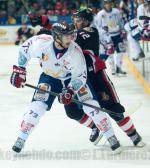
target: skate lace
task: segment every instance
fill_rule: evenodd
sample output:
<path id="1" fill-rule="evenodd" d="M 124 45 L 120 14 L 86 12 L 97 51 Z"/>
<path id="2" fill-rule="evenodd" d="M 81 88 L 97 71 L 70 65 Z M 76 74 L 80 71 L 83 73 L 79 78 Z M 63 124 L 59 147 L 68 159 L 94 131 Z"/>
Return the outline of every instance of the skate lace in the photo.
<path id="1" fill-rule="evenodd" d="M 131 137 L 131 139 L 133 142 L 136 141 L 139 136 L 137 135 L 139 134 L 135 134 L 135 135 Z"/>
<path id="2" fill-rule="evenodd" d="M 24 140 L 20 139 L 16 141 L 15 146 L 19 148 L 22 148 L 24 145 Z"/>
<path id="3" fill-rule="evenodd" d="M 108 140 L 111 146 L 115 146 L 113 145 L 117 144 L 118 141 L 117 140 L 115 136 L 113 136 L 108 139 Z"/>
<path id="4" fill-rule="evenodd" d="M 91 134 L 91 135 L 95 135 L 97 133 L 98 129 L 97 128 L 93 128 Z"/>

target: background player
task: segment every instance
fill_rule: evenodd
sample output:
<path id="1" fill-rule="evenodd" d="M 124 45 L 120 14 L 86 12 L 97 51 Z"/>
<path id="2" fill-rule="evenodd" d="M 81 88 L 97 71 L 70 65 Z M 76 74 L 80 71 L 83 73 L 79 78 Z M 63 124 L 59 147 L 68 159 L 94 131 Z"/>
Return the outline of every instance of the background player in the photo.
<path id="1" fill-rule="evenodd" d="M 79 44 L 83 51 L 86 61 L 87 66 L 88 78 L 92 87 L 97 95 L 98 101 L 101 107 L 112 111 L 116 113 L 116 115 L 110 114 L 110 117 L 115 120 L 118 125 L 127 135 L 132 141 L 134 145 L 144 146 L 144 144 L 141 137 L 137 132 L 133 123 L 130 117 L 124 117 L 124 113 L 125 111 L 124 107 L 120 104 L 120 101 L 118 97 L 112 82 L 109 78 L 105 71 L 105 66 L 104 62 L 100 60 L 98 56 L 99 52 L 99 37 L 98 32 L 95 28 L 91 27 L 90 26 L 93 20 L 93 14 L 91 10 L 90 9 L 86 9 L 84 10 L 80 10 L 75 13 L 74 12 L 73 19 L 74 23 L 78 31 L 77 32 L 77 37 L 76 42 Z M 81 121 L 82 121 L 83 111 L 83 110 L 73 103 L 70 104 L 65 106 L 66 112 L 69 117 L 76 120 Z M 80 115 L 76 112 L 80 110 Z M 96 131 L 100 131 L 99 130 L 95 130 L 95 134 L 97 135 Z M 116 116 L 118 113 L 118 117 Z"/>
<path id="2" fill-rule="evenodd" d="M 95 18 L 95 24 L 98 29 L 103 29 L 103 27 L 107 26 L 112 40 L 113 42 L 116 53 L 116 60 L 113 54 L 109 56 L 109 61 L 111 69 L 112 75 L 116 75 L 114 74 L 121 75 L 125 75 L 126 73 L 126 72 L 122 70 L 123 57 L 123 53 L 125 53 L 126 49 L 125 45 L 124 44 L 123 37 L 125 33 L 123 25 L 123 19 L 120 12 L 117 8 L 113 8 L 112 5 L 112 0 L 104 0 L 104 8 L 99 12 Z"/>
<path id="3" fill-rule="evenodd" d="M 25 24 L 21 24 L 23 25 L 18 29 L 17 34 L 17 39 L 15 43 L 15 45 L 17 45 L 21 44 L 34 35 L 34 30 L 30 28 Z"/>

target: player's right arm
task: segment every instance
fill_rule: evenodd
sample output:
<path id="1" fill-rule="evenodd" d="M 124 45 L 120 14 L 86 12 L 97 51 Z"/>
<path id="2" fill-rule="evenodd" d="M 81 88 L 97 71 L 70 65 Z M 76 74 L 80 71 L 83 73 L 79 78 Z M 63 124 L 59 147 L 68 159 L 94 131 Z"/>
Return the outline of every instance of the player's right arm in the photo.
<path id="1" fill-rule="evenodd" d="M 48 42 L 51 38 L 51 36 L 45 35 L 41 35 L 39 36 L 35 36 L 31 38 L 30 38 L 25 42 L 21 45 L 19 52 L 18 63 L 15 65 L 13 65 L 13 71 L 10 80 L 11 84 L 16 87 L 19 88 L 23 87 L 25 82 L 26 82 L 26 67 L 28 63 L 31 58 L 38 58 L 40 59 L 42 55 L 42 49 L 41 49 L 45 44 L 45 42 Z"/>
<path id="2" fill-rule="evenodd" d="M 24 42 L 20 48 L 19 53 L 18 61 L 17 65 L 13 65 L 13 71 L 10 79 L 10 83 L 15 87 L 18 88 L 22 88 L 24 85 L 26 81 L 26 66 L 31 57 L 30 55 L 31 49 L 32 51 L 34 46 L 33 42 L 35 37 L 33 37 L 29 39 L 25 42 Z"/>
<path id="3" fill-rule="evenodd" d="M 85 59 L 82 51 L 80 47 L 76 44 L 75 45 L 72 49 L 74 51 L 70 53 L 72 57 L 72 58 L 69 64 L 70 64 L 70 67 L 69 67 L 71 75 L 71 79 L 67 87 L 63 89 L 61 94 L 59 94 L 58 99 L 60 103 L 67 104 L 71 103 L 71 99 L 78 93 L 80 89 L 85 87 L 86 82 L 87 78 L 86 65 Z"/>

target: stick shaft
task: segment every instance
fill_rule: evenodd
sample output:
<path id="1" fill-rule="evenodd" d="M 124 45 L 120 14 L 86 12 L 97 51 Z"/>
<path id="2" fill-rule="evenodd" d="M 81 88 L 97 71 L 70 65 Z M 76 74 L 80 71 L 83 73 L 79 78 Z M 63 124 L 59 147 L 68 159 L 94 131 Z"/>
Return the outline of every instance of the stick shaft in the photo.
<path id="1" fill-rule="evenodd" d="M 92 108 L 100 111 L 103 112 L 113 115 L 119 117 L 121 117 L 121 114 L 118 114 L 112 111 L 104 109 L 100 107 L 95 106 L 84 102 L 80 102 L 80 101 L 76 99 L 72 99 L 72 102 L 76 103 L 80 105 L 84 105 Z M 41 89 L 37 87 L 26 83 L 25 86 L 38 90 L 43 91 L 47 93 L 48 93 L 53 96 L 58 97 L 59 94 L 51 91 L 46 91 Z"/>
<path id="2" fill-rule="evenodd" d="M 24 0 L 21 0 L 22 3 L 25 9 L 27 14 L 29 13 L 29 9 L 27 5 Z"/>

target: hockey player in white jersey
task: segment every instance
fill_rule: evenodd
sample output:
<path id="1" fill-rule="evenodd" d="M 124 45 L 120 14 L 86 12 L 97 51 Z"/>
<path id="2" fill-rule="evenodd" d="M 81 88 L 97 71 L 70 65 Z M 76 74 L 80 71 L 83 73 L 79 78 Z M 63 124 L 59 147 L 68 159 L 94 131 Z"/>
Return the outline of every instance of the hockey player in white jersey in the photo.
<path id="1" fill-rule="evenodd" d="M 144 20 L 140 18 L 144 16 L 150 17 L 150 0 L 145 0 L 145 3 L 144 3 L 140 5 L 139 6 L 137 9 L 137 18 L 139 22 L 142 27 L 145 27 L 145 25 L 147 21 L 148 20 Z"/>
<path id="2" fill-rule="evenodd" d="M 142 37 L 146 36 L 143 34 L 147 32 L 143 29 L 143 28 L 139 23 L 137 18 L 136 18 L 134 19 L 133 19 L 126 23 L 124 27 L 125 29 L 128 33 L 127 38 L 129 42 L 134 50 L 134 55 L 132 55 L 133 62 L 134 61 L 138 61 L 140 59 L 145 57 L 145 55 L 142 48 L 141 49 L 140 41 L 142 38 Z"/>
<path id="3" fill-rule="evenodd" d="M 97 15 L 95 19 L 95 24 L 98 29 L 102 29 L 105 26 L 107 26 L 109 30 L 110 35 L 114 44 L 114 47 L 117 55 L 116 58 L 116 62 L 113 55 L 109 56 L 110 63 L 112 72 L 113 75 L 117 73 L 118 75 L 121 74 L 125 75 L 127 73 L 122 70 L 123 53 L 126 51 L 125 43 L 124 45 L 123 38 L 124 33 L 123 26 L 123 19 L 119 10 L 115 8 L 112 8 L 112 0 L 104 0 L 104 9 L 100 11 Z"/>
<path id="4" fill-rule="evenodd" d="M 51 35 L 43 35 L 35 36 L 26 41 L 21 47 L 19 54 L 18 65 L 13 65 L 13 72 L 11 76 L 11 84 L 18 88 L 22 88 L 26 80 L 26 68 L 28 61 L 32 58 L 39 58 L 41 67 L 43 71 L 41 75 L 39 80 L 38 87 L 42 89 L 59 93 L 58 99 L 61 103 L 65 104 L 69 104 L 72 98 L 76 95 L 80 101 L 99 106 L 99 105 L 94 96 L 90 91 L 89 87 L 86 83 L 87 74 L 86 73 L 86 65 L 84 57 L 82 52 L 79 46 L 74 42 L 72 40 L 74 32 L 74 28 L 72 26 L 65 23 L 55 23 L 52 28 L 53 39 Z M 40 119 L 51 107 L 55 98 L 55 97 L 43 92 L 36 90 L 33 96 L 33 98 L 28 110 L 23 117 L 18 137 L 12 149 L 16 152 L 20 152 L 24 146 L 26 140 L 38 123 Z M 88 106 L 83 106 L 84 111 L 87 115 L 91 117 L 96 125 L 107 139 L 111 138 L 113 140 L 110 144 L 112 150 L 116 153 L 120 152 L 120 144 L 117 139 L 111 126 L 111 124 L 106 114 L 92 108 L 86 107 Z"/>
<path id="5" fill-rule="evenodd" d="M 106 26 L 104 27 L 102 28 L 104 29 L 99 29 L 99 43 L 100 41 L 99 52 L 100 58 L 104 61 L 106 61 L 110 55 L 114 54 L 114 47 L 110 34 L 108 30 L 108 27 Z"/>
<path id="6" fill-rule="evenodd" d="M 131 44 L 132 46 L 135 50 L 135 54 L 133 59 L 134 61 L 138 61 L 140 58 L 144 58 L 145 56 L 145 55 L 140 45 L 140 39 L 148 41 L 150 40 L 150 0 L 146 0 L 145 3 L 144 3 L 140 5 L 139 6 L 137 10 L 137 18 L 131 20 L 127 23 L 125 25 L 125 29 L 128 33 L 128 40 Z"/>

